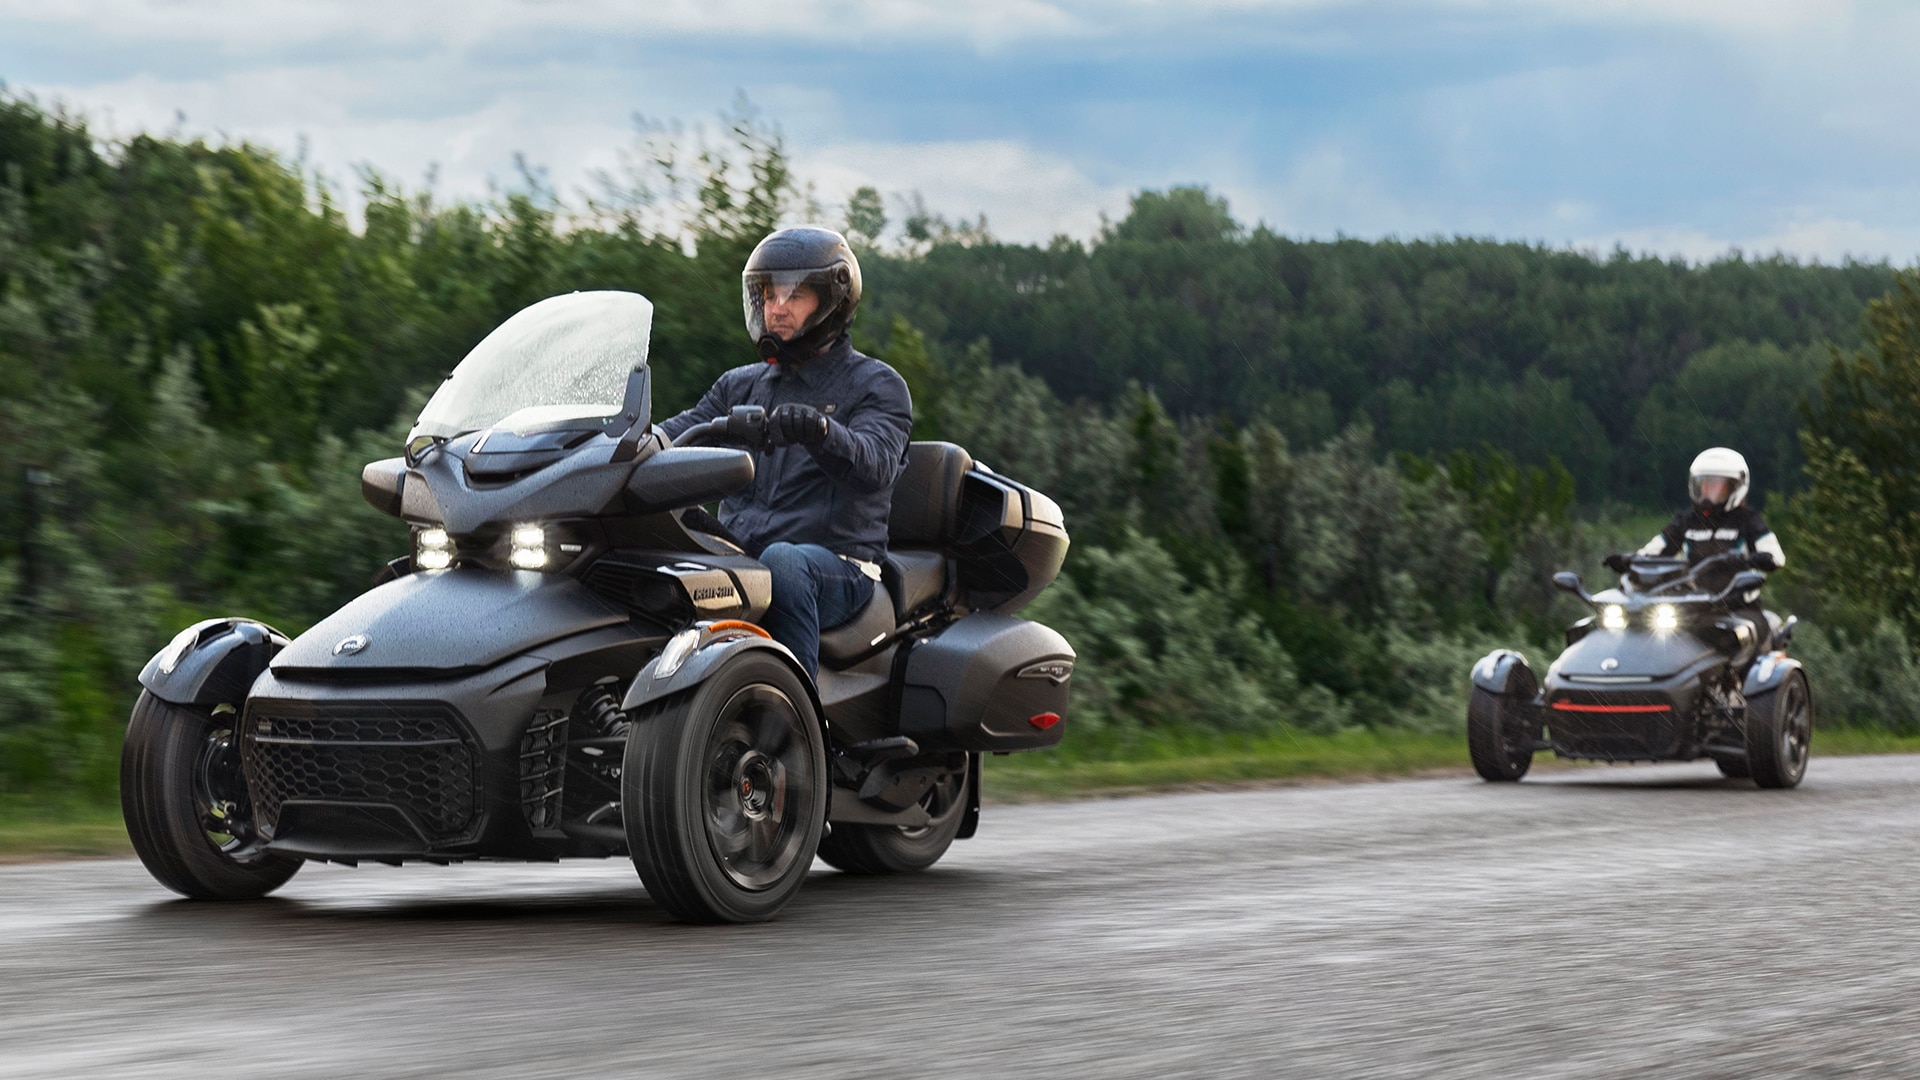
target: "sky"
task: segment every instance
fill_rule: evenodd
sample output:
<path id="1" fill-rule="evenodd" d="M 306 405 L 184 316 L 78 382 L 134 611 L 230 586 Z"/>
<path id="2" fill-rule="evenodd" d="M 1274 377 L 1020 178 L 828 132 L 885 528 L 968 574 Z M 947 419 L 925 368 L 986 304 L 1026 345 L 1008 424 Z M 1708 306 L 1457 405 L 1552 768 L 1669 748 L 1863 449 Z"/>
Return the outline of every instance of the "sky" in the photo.
<path id="1" fill-rule="evenodd" d="M 913 192 L 949 218 L 985 216 L 996 237 L 1025 242 L 1091 237 L 1140 190 L 1201 183 L 1227 198 L 1238 219 L 1301 237 L 1477 236 L 1709 260 L 1732 249 L 1833 262 L 1849 257 L 1915 263 L 1920 246 L 1920 3 L 1835 0 L 1294 0 L 643 0 L 441 0 L 212 3 L 180 0 L 0 0 L 0 77 L 11 90 L 81 113 L 106 137 L 145 131 L 252 141 L 305 160 L 349 194 L 359 166 L 451 198 L 514 185 L 519 153 L 572 201 L 637 145 L 635 117 L 707 127 L 743 96 L 779 133 L 830 220 L 858 185 L 886 192 L 894 219 Z"/>

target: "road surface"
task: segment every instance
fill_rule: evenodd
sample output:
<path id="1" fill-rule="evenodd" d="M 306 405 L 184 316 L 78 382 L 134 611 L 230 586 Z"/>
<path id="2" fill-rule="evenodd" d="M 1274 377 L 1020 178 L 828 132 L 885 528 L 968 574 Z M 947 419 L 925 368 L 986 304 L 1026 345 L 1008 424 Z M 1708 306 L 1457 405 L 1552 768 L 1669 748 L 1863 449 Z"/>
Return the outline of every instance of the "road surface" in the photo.
<path id="1" fill-rule="evenodd" d="M 1446 779 L 989 808 L 979 836 L 918 878 L 856 880 L 821 867 L 780 921 L 751 927 L 687 927 L 668 922 L 622 861 L 539 866 L 307 867 L 273 900 L 236 906 L 174 901 L 129 860 L 0 867 L 0 1076 L 515 1077 L 586 1075 L 668 1077 L 1527 1077 L 1920 1075 L 1920 757 L 1817 758 L 1798 792 L 1762 792 L 1699 765 L 1557 771 L 1515 786 Z"/>

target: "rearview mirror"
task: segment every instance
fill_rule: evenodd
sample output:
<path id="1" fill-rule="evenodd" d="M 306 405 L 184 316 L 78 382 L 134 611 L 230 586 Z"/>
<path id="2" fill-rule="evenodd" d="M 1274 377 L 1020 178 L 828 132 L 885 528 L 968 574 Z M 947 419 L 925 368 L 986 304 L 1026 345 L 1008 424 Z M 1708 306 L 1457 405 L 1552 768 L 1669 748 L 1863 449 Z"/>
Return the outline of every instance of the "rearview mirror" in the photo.
<path id="1" fill-rule="evenodd" d="M 1564 571 L 1554 574 L 1552 580 L 1555 585 L 1563 590 L 1581 596 L 1584 592 L 1581 579 L 1577 573 L 1570 571 Z"/>
<path id="2" fill-rule="evenodd" d="M 369 463 L 363 469 L 361 491 L 367 502 L 380 512 L 396 517 L 402 516 L 402 492 L 407 470 L 406 461 L 402 458 L 393 458 Z"/>

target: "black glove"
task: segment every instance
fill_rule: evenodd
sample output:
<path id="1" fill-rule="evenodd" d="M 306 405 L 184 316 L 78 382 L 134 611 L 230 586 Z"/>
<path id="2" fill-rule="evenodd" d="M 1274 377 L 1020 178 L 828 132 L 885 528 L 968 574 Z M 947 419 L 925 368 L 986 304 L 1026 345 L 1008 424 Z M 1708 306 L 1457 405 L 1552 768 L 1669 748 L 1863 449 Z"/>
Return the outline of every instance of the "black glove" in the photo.
<path id="1" fill-rule="evenodd" d="M 1766 552 L 1753 552 L 1746 557 L 1746 563 L 1747 567 L 1769 573 L 1775 571 L 1778 567 L 1775 557 L 1770 553 Z"/>
<path id="2" fill-rule="evenodd" d="M 1623 574 L 1629 570 L 1631 563 L 1632 555 L 1627 553 L 1614 553 L 1606 556 L 1603 560 L 1603 565 L 1613 572 Z"/>
<path id="3" fill-rule="evenodd" d="M 769 417 L 772 439 L 775 445 L 796 444 L 816 448 L 826 439 L 829 421 L 823 413 L 809 405 L 798 403 L 786 403 L 776 407 Z"/>

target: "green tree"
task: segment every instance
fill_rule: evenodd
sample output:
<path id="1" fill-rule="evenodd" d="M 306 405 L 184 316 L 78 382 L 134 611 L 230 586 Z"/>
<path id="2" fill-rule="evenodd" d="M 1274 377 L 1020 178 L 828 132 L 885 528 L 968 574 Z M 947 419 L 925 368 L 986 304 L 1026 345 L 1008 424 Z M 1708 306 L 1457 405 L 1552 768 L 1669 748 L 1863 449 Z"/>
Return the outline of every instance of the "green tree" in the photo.
<path id="1" fill-rule="evenodd" d="M 1820 395 L 1809 404 L 1803 441 L 1810 487 L 1793 505 L 1795 551 L 1803 556 L 1814 581 L 1858 610 L 1888 614 L 1903 624 L 1910 638 L 1920 636 L 1920 275 L 1901 273 L 1892 291 L 1868 305 L 1865 317 L 1867 347 L 1849 355 L 1836 350 L 1820 384 Z"/>

